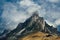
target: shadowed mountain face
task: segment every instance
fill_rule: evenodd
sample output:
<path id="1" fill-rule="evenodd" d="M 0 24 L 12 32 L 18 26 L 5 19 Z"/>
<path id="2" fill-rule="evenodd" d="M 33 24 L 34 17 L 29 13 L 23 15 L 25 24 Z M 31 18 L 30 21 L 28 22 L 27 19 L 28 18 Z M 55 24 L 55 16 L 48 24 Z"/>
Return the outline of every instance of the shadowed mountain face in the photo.
<path id="1" fill-rule="evenodd" d="M 50 26 L 45 22 L 43 17 L 38 17 L 40 16 L 36 13 L 35 13 L 23 23 L 19 23 L 16 29 L 13 30 L 9 33 L 8 33 L 6 37 L 8 37 L 8 40 L 9 40 L 10 37 L 16 38 L 14 37 L 20 37 L 24 35 L 28 35 L 30 33 L 36 32 L 40 31 L 38 32 L 43 32 L 51 34 L 57 34 L 57 29 L 51 26 Z"/>

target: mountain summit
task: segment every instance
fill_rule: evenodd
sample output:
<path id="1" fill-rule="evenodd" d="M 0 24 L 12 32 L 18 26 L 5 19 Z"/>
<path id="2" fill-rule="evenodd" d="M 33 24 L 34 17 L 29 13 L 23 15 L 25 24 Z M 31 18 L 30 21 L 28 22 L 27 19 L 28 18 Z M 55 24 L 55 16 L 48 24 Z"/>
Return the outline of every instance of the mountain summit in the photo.
<path id="1" fill-rule="evenodd" d="M 24 22 L 24 25 L 25 23 L 27 27 L 33 27 L 33 30 L 44 30 L 45 22 L 43 18 L 44 17 L 38 17 L 40 16 L 36 13 L 34 13 L 31 17 Z"/>
<path id="2" fill-rule="evenodd" d="M 57 28 L 55 28 L 47 24 L 46 21 L 45 22 L 43 17 L 38 17 L 40 16 L 36 13 L 35 13 L 23 23 L 19 23 L 16 29 L 13 30 L 9 33 L 7 35 L 8 38 L 13 37 L 20 37 L 24 35 L 27 35 L 31 33 L 38 32 L 42 32 L 52 34 L 57 34 Z"/>

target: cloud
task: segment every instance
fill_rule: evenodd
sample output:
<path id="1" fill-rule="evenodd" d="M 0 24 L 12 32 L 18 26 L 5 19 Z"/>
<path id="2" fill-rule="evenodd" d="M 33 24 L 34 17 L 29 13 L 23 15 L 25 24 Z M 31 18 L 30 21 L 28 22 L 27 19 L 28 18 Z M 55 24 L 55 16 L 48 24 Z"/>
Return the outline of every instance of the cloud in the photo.
<path id="1" fill-rule="evenodd" d="M 55 21 L 56 25 L 60 25 L 60 19 L 58 19 Z"/>
<path id="2" fill-rule="evenodd" d="M 42 7 L 40 6 L 39 5 L 34 3 L 33 1 L 29 0 L 23 0 L 20 2 L 20 6 L 25 7 L 27 7 L 26 11 L 31 14 L 32 13 L 40 9 Z"/>
<path id="3" fill-rule="evenodd" d="M 28 0 L 22 0 L 20 3 L 20 5 L 25 6 L 30 6 L 35 4 L 31 1 L 29 0 Z"/>
<path id="4" fill-rule="evenodd" d="M 17 7 L 11 3 L 6 4 L 4 6 L 4 10 L 2 16 L 2 17 L 6 22 L 5 26 L 6 25 L 9 27 L 6 27 L 12 29 L 17 28 L 16 27 L 19 22 L 23 22 L 25 18 L 26 20 L 27 16 L 25 13 L 26 12 L 21 11 L 23 12 L 17 10 Z M 23 15 L 23 13 L 24 13 L 24 14 Z M 12 24 L 11 25 L 11 23 L 12 23 Z M 13 27 L 14 28 L 12 28 L 12 27 Z"/>
<path id="5" fill-rule="evenodd" d="M 53 3 L 58 3 L 60 0 L 46 0 Z"/>
<path id="6" fill-rule="evenodd" d="M 30 4 L 30 1 L 28 2 L 29 6 L 25 3 L 25 5 L 23 1 L 22 0 L 20 4 L 19 2 L 19 7 L 15 5 L 14 4 L 9 2 L 4 4 L 4 10 L 2 16 L 2 17 L 4 20 L 2 21 L 5 21 L 6 25 L 5 23 L 6 27 L 6 29 L 10 29 L 11 30 L 17 27 L 18 23 L 23 22 L 32 15 L 32 13 L 38 10 L 39 8 L 40 10 L 40 6 L 38 6 L 38 5 L 33 3 L 32 1 Z M 25 6 L 26 8 L 24 12 L 24 10 Z M 31 5 L 32 2 L 33 5 Z M 24 5 L 23 6 L 23 4 L 24 4 Z M 3 23 L 4 23 L 5 22 L 3 22 Z M 12 29 L 12 27 L 13 27 L 13 28 Z"/>
<path id="7" fill-rule="evenodd" d="M 38 11 L 39 16 L 45 17 L 44 18 L 47 21 L 48 24 L 53 25 L 55 28 L 57 25 L 60 25 L 60 23 L 59 22 L 60 20 L 59 19 L 60 19 L 60 11 L 59 10 L 60 10 L 60 7 L 58 7 L 59 6 L 54 4 L 54 3 L 49 3 L 47 1 L 44 1 L 44 0 L 38 0 L 40 3 L 38 4 L 38 2 L 37 1 L 35 2 L 35 1 L 31 1 L 31 0 L 22 0 L 23 1 L 17 2 L 17 4 L 14 4 L 10 2 L 8 2 L 4 4 L 4 10 L 2 15 L 2 17 L 4 20 L 3 21 L 6 21 L 7 28 L 11 29 L 11 30 L 17 27 L 16 26 L 18 25 L 19 22 L 23 22 L 33 14 L 33 12 Z M 41 5 L 39 5 L 41 3 Z M 41 2 L 41 1 L 43 1 Z M 3 22 L 4 23 L 4 22 Z M 13 28 L 12 27 L 13 27 Z"/>

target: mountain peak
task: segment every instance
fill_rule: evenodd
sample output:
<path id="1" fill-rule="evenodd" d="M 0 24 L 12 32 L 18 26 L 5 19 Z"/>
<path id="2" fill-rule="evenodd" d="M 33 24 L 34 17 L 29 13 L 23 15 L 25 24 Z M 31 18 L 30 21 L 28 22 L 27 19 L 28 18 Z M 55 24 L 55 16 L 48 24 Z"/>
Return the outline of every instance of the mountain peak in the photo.
<path id="1" fill-rule="evenodd" d="M 32 16 L 39 16 L 37 12 L 34 12 Z"/>
<path id="2" fill-rule="evenodd" d="M 40 15 L 36 12 L 35 11 L 29 19 L 32 19 L 34 21 L 39 21 L 37 20 L 44 21 L 44 18 L 39 16 Z"/>
<path id="3" fill-rule="evenodd" d="M 34 14 L 23 23 L 18 24 L 17 28 L 13 30 L 8 34 L 7 33 L 7 37 L 14 36 L 14 35 L 17 36 L 21 36 L 26 35 L 30 33 L 37 32 L 45 32 L 51 34 L 52 33 L 53 34 L 57 32 L 58 31 L 54 32 L 55 28 L 53 28 L 53 27 L 49 25 L 45 22 L 43 17 L 39 17 L 38 13 L 36 12 L 34 13 L 32 13 Z"/>

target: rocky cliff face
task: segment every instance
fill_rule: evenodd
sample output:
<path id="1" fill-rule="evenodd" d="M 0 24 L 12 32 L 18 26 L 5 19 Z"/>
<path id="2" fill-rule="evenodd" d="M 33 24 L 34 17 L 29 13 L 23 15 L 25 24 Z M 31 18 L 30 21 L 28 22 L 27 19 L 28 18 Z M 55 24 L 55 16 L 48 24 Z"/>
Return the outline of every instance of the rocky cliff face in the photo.
<path id="1" fill-rule="evenodd" d="M 56 34 L 57 33 L 57 29 L 52 27 L 53 26 L 50 26 L 45 22 L 43 17 L 38 17 L 40 16 L 36 13 L 35 13 L 23 23 L 19 23 L 16 29 L 12 30 L 11 32 L 7 34 L 7 37 L 10 37 L 15 36 L 13 37 L 25 35 L 31 33 L 36 32 L 40 31 L 38 32 L 43 32 L 51 34 Z"/>

